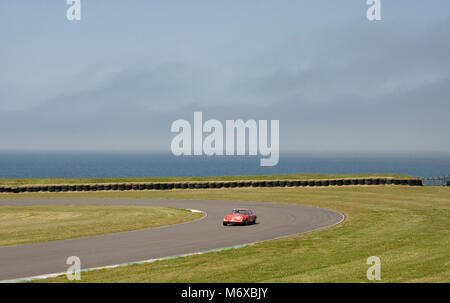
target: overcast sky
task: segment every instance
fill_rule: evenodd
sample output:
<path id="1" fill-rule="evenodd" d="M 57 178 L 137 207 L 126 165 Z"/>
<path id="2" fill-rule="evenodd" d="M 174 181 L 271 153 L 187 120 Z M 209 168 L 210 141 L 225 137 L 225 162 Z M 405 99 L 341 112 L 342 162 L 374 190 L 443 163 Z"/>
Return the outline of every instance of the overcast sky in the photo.
<path id="1" fill-rule="evenodd" d="M 113 150 L 168 151 L 174 134 L 170 133 L 170 124 L 177 119 L 193 120 L 193 111 L 202 111 L 205 119 L 280 119 L 280 152 L 325 151 L 450 151 L 450 1 L 382 0 L 382 22 L 367 21 L 365 0 L 334 1 L 266 0 L 216 0 L 128 1 L 82 0 L 82 21 L 69 22 L 66 18 L 67 5 L 61 0 L 34 1 L 2 0 L 0 4 L 0 150 Z"/>

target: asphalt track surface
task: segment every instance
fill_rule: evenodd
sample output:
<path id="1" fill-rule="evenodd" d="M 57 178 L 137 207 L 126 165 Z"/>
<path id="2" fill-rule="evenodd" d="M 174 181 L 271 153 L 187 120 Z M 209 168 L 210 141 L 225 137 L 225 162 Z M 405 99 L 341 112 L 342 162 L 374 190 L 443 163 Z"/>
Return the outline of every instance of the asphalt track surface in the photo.
<path id="1" fill-rule="evenodd" d="M 338 212 L 309 206 L 275 203 L 210 200 L 127 199 L 12 199 L 10 200 L 0 200 L 0 206 L 13 205 L 118 205 L 159 206 L 201 210 L 207 214 L 201 219 L 176 225 L 103 235 L 56 241 L 5 247 L 0 247 L 0 281 L 54 273 L 64 272 L 70 267 L 66 263 L 68 256 L 79 256 L 82 269 L 98 267 L 199 252 L 245 244 L 309 232 L 337 224 L 344 220 L 344 216 Z M 222 217 L 236 207 L 250 208 L 256 212 L 257 224 L 245 226 L 222 226 Z"/>

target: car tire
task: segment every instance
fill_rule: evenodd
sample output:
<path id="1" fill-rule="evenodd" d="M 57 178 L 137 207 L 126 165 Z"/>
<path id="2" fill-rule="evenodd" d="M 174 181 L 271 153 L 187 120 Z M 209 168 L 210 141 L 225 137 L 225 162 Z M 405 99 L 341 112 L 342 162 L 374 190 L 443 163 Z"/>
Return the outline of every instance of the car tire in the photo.
<path id="1" fill-rule="evenodd" d="M 227 223 L 223 222 L 223 226 L 227 226 Z"/>

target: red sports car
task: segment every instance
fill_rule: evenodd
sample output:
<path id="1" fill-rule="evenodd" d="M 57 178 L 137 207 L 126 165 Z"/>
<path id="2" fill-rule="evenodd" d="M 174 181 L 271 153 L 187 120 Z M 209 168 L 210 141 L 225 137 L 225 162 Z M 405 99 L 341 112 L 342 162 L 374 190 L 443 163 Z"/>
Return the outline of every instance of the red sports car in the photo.
<path id="1" fill-rule="evenodd" d="M 253 211 L 252 211 L 248 209 L 241 208 L 237 208 L 233 210 L 231 214 L 227 215 L 223 218 L 223 224 L 224 226 L 231 225 L 247 225 L 256 223 L 256 218 L 257 218 Z"/>

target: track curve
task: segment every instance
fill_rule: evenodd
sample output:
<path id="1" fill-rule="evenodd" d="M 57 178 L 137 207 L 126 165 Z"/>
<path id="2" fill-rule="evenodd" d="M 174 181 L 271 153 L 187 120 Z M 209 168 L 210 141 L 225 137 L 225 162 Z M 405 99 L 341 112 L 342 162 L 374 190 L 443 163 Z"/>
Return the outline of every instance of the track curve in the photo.
<path id="1" fill-rule="evenodd" d="M 80 257 L 83 269 L 165 257 L 199 252 L 272 239 L 308 232 L 340 223 L 345 218 L 341 213 L 330 210 L 302 205 L 262 202 L 211 200 L 179 200 L 157 199 L 14 199 L 10 200 L 0 200 L 0 206 L 13 205 L 56 205 L 60 204 L 161 206 L 202 210 L 207 215 L 201 219 L 185 223 L 163 227 L 111 234 L 56 241 L 5 247 L 0 247 L 0 281 L 60 272 L 65 272 L 69 266 L 65 263 L 69 256 L 76 256 Z M 239 227 L 224 227 L 221 221 L 222 217 L 232 209 L 239 207 L 251 208 L 257 215 L 259 224 Z"/>

